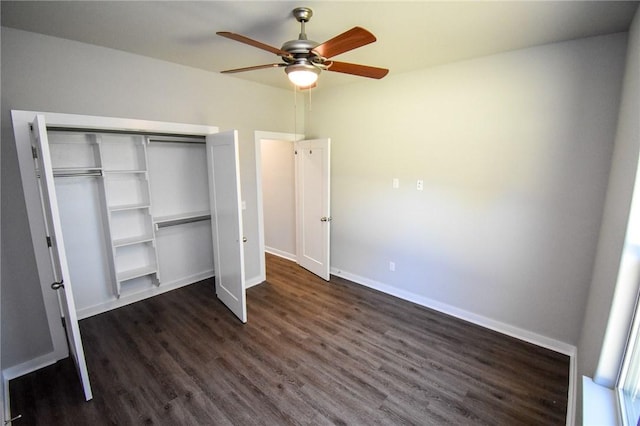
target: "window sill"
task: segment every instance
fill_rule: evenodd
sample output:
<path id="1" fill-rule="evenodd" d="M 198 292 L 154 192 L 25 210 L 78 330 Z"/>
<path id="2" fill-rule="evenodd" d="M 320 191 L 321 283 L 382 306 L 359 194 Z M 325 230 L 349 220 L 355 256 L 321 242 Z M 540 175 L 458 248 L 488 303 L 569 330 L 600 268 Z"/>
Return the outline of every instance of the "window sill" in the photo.
<path id="1" fill-rule="evenodd" d="M 597 384 L 589 377 L 582 376 L 583 404 L 583 426 L 613 426 L 618 425 L 617 406 L 615 391 Z"/>

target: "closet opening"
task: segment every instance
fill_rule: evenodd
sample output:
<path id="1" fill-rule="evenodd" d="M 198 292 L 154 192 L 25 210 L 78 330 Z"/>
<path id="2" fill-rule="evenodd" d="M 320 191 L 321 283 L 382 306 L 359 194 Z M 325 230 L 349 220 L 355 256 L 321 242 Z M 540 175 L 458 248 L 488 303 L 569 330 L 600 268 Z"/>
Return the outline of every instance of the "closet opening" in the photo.
<path id="1" fill-rule="evenodd" d="M 219 132 L 217 127 L 210 126 L 26 111 L 12 111 L 13 126 L 27 213 L 38 273 L 53 349 L 38 359 L 42 367 L 72 355 L 88 401 L 92 397 L 78 320 L 215 276 L 213 292 L 243 323 L 247 321 L 244 282 L 244 261 L 237 131 Z"/>

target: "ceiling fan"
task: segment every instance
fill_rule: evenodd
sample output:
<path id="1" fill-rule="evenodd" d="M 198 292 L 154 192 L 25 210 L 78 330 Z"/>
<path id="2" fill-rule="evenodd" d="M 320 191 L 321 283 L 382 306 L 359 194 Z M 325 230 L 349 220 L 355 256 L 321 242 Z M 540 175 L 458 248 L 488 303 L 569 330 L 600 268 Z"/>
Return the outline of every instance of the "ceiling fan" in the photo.
<path id="1" fill-rule="evenodd" d="M 241 35 L 229 32 L 217 32 L 218 35 L 276 54 L 281 58 L 283 62 L 220 71 L 224 73 L 234 73 L 269 68 L 284 68 L 291 82 L 301 88 L 309 88 L 314 86 L 321 71 L 324 70 L 349 74 L 377 79 L 383 78 L 389 71 L 388 69 L 336 61 L 330 58 L 376 41 L 375 36 L 364 28 L 355 27 L 321 44 L 308 39 L 305 30 L 305 23 L 309 21 L 313 13 L 309 7 L 298 7 L 293 10 L 293 15 L 301 25 L 301 30 L 298 39 L 285 42 L 281 48 L 276 48 Z"/>

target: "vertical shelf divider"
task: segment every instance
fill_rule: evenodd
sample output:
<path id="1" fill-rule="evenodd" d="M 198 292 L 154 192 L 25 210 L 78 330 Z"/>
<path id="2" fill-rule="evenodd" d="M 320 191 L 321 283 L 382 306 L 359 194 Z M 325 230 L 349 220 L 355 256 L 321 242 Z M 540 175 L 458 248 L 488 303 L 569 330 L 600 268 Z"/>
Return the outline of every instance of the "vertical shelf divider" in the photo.
<path id="1" fill-rule="evenodd" d="M 156 286 L 160 285 L 157 251 L 151 213 L 151 205 L 147 153 L 148 137 L 135 135 L 131 141 L 105 141 L 101 135 L 97 135 L 103 173 L 101 189 L 104 204 L 103 215 L 109 243 L 109 268 L 112 278 L 114 294 L 119 298 L 127 281 L 148 275 Z M 120 143 L 123 146 L 113 146 Z"/>
<path id="2" fill-rule="evenodd" d="M 115 258 L 115 249 L 113 243 L 111 216 L 109 210 L 107 185 L 106 180 L 103 150 L 102 137 L 100 134 L 94 134 L 95 141 L 98 146 L 99 156 L 99 164 L 101 165 L 103 173 L 100 180 L 99 191 L 101 195 L 101 205 L 102 221 L 105 227 L 105 234 L 109 243 L 109 247 L 107 251 L 108 262 L 108 267 L 113 287 L 113 291 L 119 298 L 120 292 L 120 286 L 117 277 Z"/>
<path id="3" fill-rule="evenodd" d="M 151 191 L 148 161 L 148 154 L 147 150 L 150 140 L 149 136 L 145 136 L 142 142 L 143 146 L 143 156 L 145 175 L 146 189 L 149 205 L 149 209 L 147 209 L 146 213 L 147 224 L 153 238 L 151 242 L 153 249 L 153 259 L 156 265 L 155 280 L 156 286 L 160 286 L 161 280 L 159 265 L 158 254 L 155 237 L 155 227 L 153 223 L 151 199 Z"/>

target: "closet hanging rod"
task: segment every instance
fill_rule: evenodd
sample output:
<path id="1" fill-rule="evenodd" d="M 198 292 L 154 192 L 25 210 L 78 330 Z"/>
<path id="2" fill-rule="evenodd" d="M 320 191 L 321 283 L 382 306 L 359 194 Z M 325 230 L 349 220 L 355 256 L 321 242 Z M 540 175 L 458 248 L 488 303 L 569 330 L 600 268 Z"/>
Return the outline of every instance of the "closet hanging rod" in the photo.
<path id="1" fill-rule="evenodd" d="M 203 138 L 198 138 L 198 139 L 190 137 L 174 136 L 156 136 L 158 135 L 149 137 L 148 141 L 151 143 L 195 143 L 202 144 L 207 141 Z"/>
<path id="2" fill-rule="evenodd" d="M 76 172 L 72 171 L 55 171 L 54 169 L 53 174 L 54 178 L 57 177 L 102 177 L 103 175 L 101 170 L 80 171 Z M 38 172 L 36 177 L 40 178 L 41 176 L 40 172 Z"/>
<path id="3" fill-rule="evenodd" d="M 209 215 L 203 215 L 201 216 L 197 216 L 188 218 L 184 218 L 159 222 L 155 224 L 156 229 L 178 225 L 191 223 L 203 221 L 210 220 L 211 216 Z"/>
<path id="4" fill-rule="evenodd" d="M 47 126 L 47 130 L 50 131 L 79 133 L 92 134 L 114 134 L 133 135 L 148 136 L 154 138 L 182 138 L 191 140 L 196 143 L 200 142 L 205 143 L 205 136 L 201 135 L 194 135 L 175 133 L 154 132 L 146 131 L 108 129 L 92 128 L 60 127 L 62 126 Z"/>

